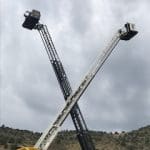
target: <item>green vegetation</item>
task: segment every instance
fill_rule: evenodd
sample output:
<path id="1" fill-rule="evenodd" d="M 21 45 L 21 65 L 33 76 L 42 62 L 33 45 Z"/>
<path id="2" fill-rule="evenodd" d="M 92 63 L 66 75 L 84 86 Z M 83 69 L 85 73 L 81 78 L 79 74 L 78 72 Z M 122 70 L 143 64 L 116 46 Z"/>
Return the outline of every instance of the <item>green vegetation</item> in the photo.
<path id="1" fill-rule="evenodd" d="M 40 133 L 35 133 L 30 131 L 24 130 L 14 129 L 7 127 L 6 128 L 3 124 L 0 128 L 0 144 L 1 146 L 0 150 L 2 149 L 2 147 L 7 149 L 16 149 L 17 146 L 24 145 L 33 145 L 37 140 L 40 136 Z"/>
<path id="2" fill-rule="evenodd" d="M 150 126 L 146 126 L 148 127 L 140 128 L 139 130 L 135 130 L 131 132 L 124 132 L 120 133 L 114 132 L 116 133 L 97 132 L 91 131 L 90 133 L 93 139 L 96 146 L 97 150 L 150 150 Z M 41 134 L 40 133 L 36 133 L 29 131 L 26 130 L 12 129 L 3 125 L 0 129 L 0 150 L 15 150 L 16 148 L 17 147 L 22 145 L 27 146 L 32 146 L 37 141 Z M 53 143 L 49 150 L 80 150 L 80 147 L 77 140 L 76 136 L 75 131 L 61 131 Z"/>

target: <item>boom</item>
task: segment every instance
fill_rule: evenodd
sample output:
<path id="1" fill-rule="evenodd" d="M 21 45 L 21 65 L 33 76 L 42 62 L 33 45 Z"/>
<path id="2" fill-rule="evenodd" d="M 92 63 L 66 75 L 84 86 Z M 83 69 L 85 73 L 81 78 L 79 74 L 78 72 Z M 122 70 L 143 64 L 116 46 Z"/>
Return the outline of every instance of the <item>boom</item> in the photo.
<path id="1" fill-rule="evenodd" d="M 90 70 L 84 78 L 79 86 L 67 99 L 65 107 L 62 110 L 52 125 L 49 127 L 47 129 L 43 134 L 39 140 L 37 142 L 34 147 L 41 150 L 47 150 L 49 146 L 50 146 L 54 139 L 57 135 L 60 128 L 66 118 L 70 112 L 71 110 L 77 102 L 84 92 L 99 70 L 102 66 L 113 50 L 120 40 L 128 40 L 132 38 L 133 36 L 137 34 L 137 31 L 131 29 L 133 29 L 134 28 L 129 28 L 129 31 L 128 29 L 126 26 L 126 25 L 133 26 L 132 24 L 127 23 L 125 26 L 126 31 L 123 31 L 123 29 L 119 30 L 115 35 L 108 46 L 101 52 L 103 53 L 99 55 L 96 61 Z"/>
<path id="2" fill-rule="evenodd" d="M 72 90 L 69 81 L 65 72 L 62 64 L 60 60 L 54 45 L 50 34 L 46 25 L 45 25 L 38 23 L 40 18 L 40 12 L 34 10 L 31 12 L 26 12 L 29 14 L 25 14 L 25 21 L 23 24 L 24 27 L 28 29 L 33 29 L 33 28 L 39 31 L 41 37 L 45 47 L 47 53 L 55 73 L 60 86 L 62 92 L 65 100 L 67 100 L 68 96 L 72 93 Z M 83 150 L 95 150 L 94 143 L 93 145 L 92 139 L 90 135 L 86 124 L 82 114 L 78 105 L 77 103 L 73 108 L 70 113 L 76 130 L 78 140 L 82 149 Z"/>

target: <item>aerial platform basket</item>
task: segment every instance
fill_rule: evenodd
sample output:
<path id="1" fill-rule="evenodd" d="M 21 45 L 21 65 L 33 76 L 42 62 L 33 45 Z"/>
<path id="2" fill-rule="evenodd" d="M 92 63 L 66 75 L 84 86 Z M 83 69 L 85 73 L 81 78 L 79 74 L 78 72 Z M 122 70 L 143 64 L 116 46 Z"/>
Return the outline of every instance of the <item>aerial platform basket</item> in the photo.
<path id="1" fill-rule="evenodd" d="M 25 19 L 25 20 L 23 24 L 22 23 L 23 27 L 24 27 L 31 30 L 35 28 L 36 25 L 39 21 L 41 16 L 40 12 L 36 10 L 32 10 L 32 12 L 26 11 L 25 15 L 24 13 Z"/>
<path id="2" fill-rule="evenodd" d="M 123 26 L 125 27 L 125 31 L 122 29 L 118 31 L 122 34 L 120 34 L 120 39 L 123 40 L 127 40 L 125 41 L 129 40 L 135 36 L 135 35 L 139 32 L 135 30 L 135 25 L 130 23 L 127 23 Z"/>

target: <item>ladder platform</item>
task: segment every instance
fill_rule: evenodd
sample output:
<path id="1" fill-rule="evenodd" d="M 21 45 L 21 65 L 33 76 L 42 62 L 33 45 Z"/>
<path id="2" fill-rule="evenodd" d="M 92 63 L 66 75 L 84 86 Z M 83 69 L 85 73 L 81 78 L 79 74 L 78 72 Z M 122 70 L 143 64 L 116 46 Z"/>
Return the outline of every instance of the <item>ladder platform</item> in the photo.
<path id="1" fill-rule="evenodd" d="M 135 25 L 130 23 L 127 23 L 124 25 L 125 29 L 124 27 L 125 31 L 124 32 L 122 28 L 119 32 L 120 32 L 120 38 L 121 40 L 125 40 L 125 41 L 129 40 L 135 36 L 135 35 L 139 32 L 135 30 Z"/>
<path id="2" fill-rule="evenodd" d="M 32 12 L 26 11 L 25 15 L 24 13 L 25 19 L 25 20 L 23 24 L 22 25 L 23 27 L 31 30 L 34 29 L 34 28 L 39 21 L 40 20 L 40 16 L 41 16 L 39 11 L 35 10 L 32 10 Z"/>

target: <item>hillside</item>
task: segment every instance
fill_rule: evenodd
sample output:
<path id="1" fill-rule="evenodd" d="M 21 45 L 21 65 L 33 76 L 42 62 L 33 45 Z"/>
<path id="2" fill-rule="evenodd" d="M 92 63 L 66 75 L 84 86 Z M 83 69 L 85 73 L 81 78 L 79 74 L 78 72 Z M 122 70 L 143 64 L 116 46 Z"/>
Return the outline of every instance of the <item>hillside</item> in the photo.
<path id="1" fill-rule="evenodd" d="M 148 126 L 126 133 L 124 132 L 120 133 L 114 132 L 116 133 L 96 132 L 91 131 L 90 133 L 93 139 L 96 146 L 97 150 L 150 150 L 150 126 Z M 35 133 L 31 131 L 15 129 L 10 128 L 3 125 L 0 129 L 0 150 L 15 150 L 17 146 L 26 145 L 24 146 L 29 146 L 34 145 L 34 144 L 40 136 L 40 133 Z M 78 142 L 75 135 L 75 131 L 61 131 L 52 145 L 49 149 L 50 150 L 80 150 Z"/>

